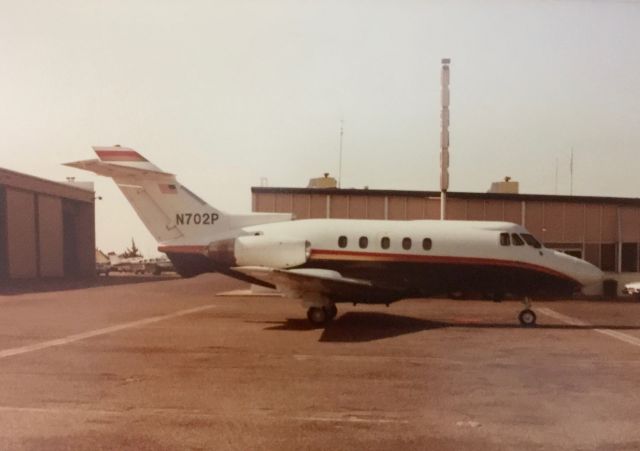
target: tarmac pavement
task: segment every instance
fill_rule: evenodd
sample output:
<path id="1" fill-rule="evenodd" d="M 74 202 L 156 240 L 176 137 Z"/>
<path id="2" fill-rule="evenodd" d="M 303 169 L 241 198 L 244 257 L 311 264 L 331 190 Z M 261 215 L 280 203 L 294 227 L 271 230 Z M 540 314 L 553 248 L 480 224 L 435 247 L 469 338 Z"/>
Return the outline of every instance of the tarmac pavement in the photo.
<path id="1" fill-rule="evenodd" d="M 288 450 L 420 449 L 443 450 L 640 450 L 640 303 L 575 301 L 534 303 L 539 325 L 534 328 L 520 328 L 516 317 L 522 306 L 515 302 L 412 300 L 387 306 L 339 305 L 338 318 L 324 329 L 311 328 L 298 301 L 262 296 L 223 297 L 215 294 L 244 286 L 220 275 L 205 275 L 190 279 L 174 279 L 55 291 L 0 295 L 0 449 L 20 450 L 173 449 Z"/>

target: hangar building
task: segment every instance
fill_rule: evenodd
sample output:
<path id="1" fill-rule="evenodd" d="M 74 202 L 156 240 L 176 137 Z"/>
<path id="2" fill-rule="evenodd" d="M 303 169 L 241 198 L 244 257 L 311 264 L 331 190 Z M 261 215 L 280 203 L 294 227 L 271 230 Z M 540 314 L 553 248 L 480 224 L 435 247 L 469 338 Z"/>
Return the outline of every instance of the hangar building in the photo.
<path id="1" fill-rule="evenodd" d="M 448 192 L 446 219 L 508 221 L 523 225 L 548 247 L 563 251 L 591 262 L 607 273 L 607 277 L 618 281 L 618 292 L 624 283 L 640 280 L 640 199 L 628 198 L 523 194 L 504 192 L 475 193 Z M 318 218 L 388 219 L 394 220 L 440 219 L 440 191 L 407 191 L 359 189 L 252 187 L 252 207 L 254 212 L 292 212 L 297 219 Z"/>
<path id="2" fill-rule="evenodd" d="M 0 280 L 35 278 L 40 277 L 78 277 L 95 275 L 95 256 L 94 191 L 66 184 L 55 182 L 0 168 Z"/>

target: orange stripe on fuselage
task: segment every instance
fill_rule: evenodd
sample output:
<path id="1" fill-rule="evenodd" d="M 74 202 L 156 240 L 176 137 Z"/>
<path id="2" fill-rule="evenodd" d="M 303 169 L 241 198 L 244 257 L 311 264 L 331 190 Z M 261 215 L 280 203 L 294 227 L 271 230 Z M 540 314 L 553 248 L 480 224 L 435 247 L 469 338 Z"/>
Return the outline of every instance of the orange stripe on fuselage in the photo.
<path id="1" fill-rule="evenodd" d="M 526 269 L 544 273 L 579 283 L 575 279 L 565 274 L 546 267 L 529 263 L 523 262 L 485 258 L 469 257 L 438 256 L 428 255 L 363 252 L 353 251 L 331 250 L 312 249 L 311 252 L 310 260 L 360 261 L 381 262 L 405 262 L 430 263 L 495 266 Z"/>

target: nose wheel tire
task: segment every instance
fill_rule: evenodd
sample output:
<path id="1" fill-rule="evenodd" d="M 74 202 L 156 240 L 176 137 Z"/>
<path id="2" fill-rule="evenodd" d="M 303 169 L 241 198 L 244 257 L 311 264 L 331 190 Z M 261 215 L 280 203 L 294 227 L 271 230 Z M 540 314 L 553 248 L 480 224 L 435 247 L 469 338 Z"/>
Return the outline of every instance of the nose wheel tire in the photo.
<path id="1" fill-rule="evenodd" d="M 518 316 L 521 325 L 525 327 L 531 327 L 535 325 L 536 323 L 536 319 L 537 319 L 536 315 L 533 311 L 529 309 L 524 309 L 526 310 L 522 310 Z"/>

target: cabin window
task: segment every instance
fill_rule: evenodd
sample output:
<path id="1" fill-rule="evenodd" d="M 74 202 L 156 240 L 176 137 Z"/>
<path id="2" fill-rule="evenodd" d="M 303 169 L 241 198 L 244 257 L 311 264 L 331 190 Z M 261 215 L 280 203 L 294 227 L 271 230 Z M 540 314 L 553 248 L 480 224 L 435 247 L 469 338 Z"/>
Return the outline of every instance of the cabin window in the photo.
<path id="1" fill-rule="evenodd" d="M 432 247 L 432 240 L 429 238 L 424 238 L 422 242 L 423 251 L 424 250 L 430 250 Z"/>
<path id="2" fill-rule="evenodd" d="M 403 249 L 407 250 L 411 249 L 412 243 L 412 242 L 411 238 L 405 237 L 402 241 L 402 245 Z"/>
<path id="3" fill-rule="evenodd" d="M 509 246 L 510 244 L 510 238 L 508 233 L 500 233 L 500 245 L 505 246 Z"/>
<path id="4" fill-rule="evenodd" d="M 521 236 L 527 244 L 534 247 L 535 248 L 541 248 L 542 246 L 541 244 L 533 235 L 529 234 L 521 234 Z"/>
<path id="5" fill-rule="evenodd" d="M 383 237 L 381 240 L 381 248 L 384 249 L 389 249 L 390 245 L 390 238 L 388 237 Z"/>
<path id="6" fill-rule="evenodd" d="M 516 246 L 521 246 L 525 244 L 523 240 L 518 234 L 512 233 L 511 235 L 512 243 Z"/>
<path id="7" fill-rule="evenodd" d="M 348 241 L 346 236 L 340 236 L 338 240 L 338 246 L 341 248 L 345 248 L 347 245 Z"/>
<path id="8" fill-rule="evenodd" d="M 359 247 L 363 249 L 368 247 L 368 238 L 365 236 L 361 236 L 359 239 Z"/>

